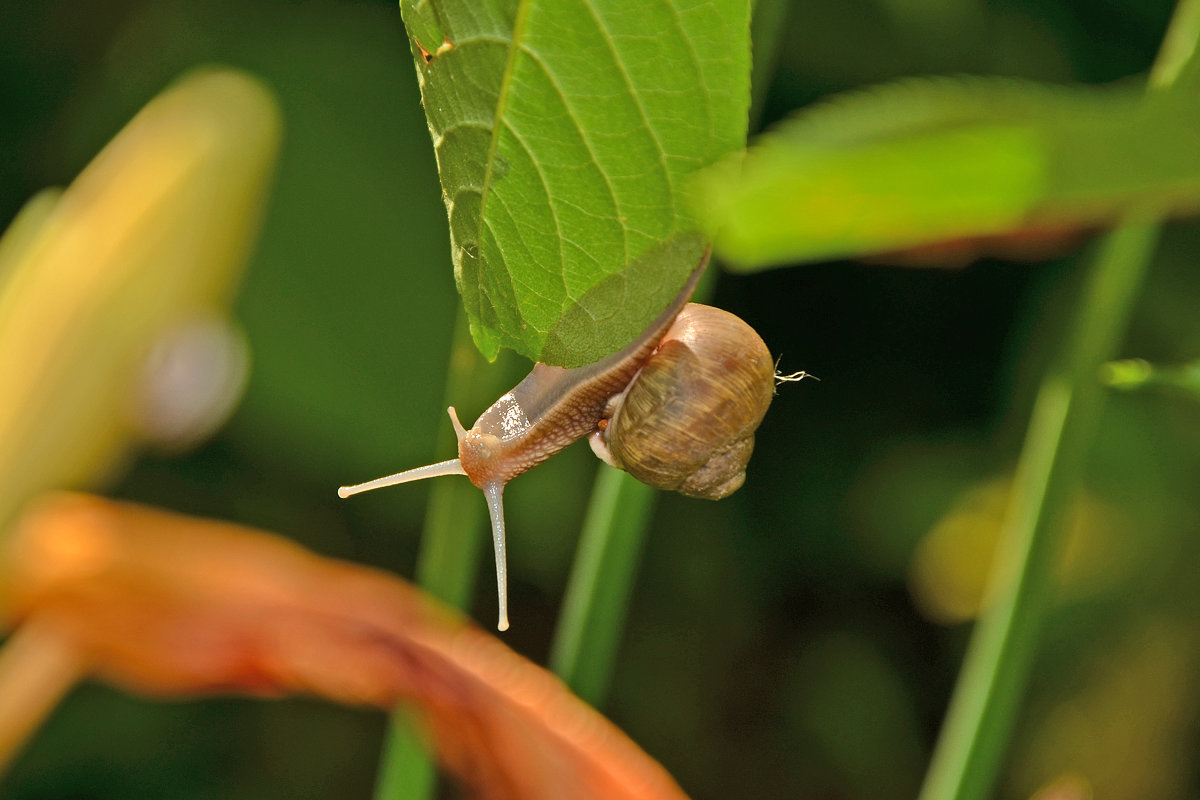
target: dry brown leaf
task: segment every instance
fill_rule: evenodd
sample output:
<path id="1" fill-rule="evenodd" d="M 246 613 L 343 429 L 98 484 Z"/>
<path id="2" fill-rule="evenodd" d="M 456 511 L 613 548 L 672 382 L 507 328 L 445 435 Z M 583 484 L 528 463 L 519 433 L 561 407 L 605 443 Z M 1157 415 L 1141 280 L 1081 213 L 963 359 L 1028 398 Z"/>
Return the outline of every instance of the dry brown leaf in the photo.
<path id="1" fill-rule="evenodd" d="M 342 703 L 390 708 L 401 702 L 411 703 L 425 722 L 442 763 L 482 797 L 559 800 L 567 798 L 685 798 L 670 775 L 607 720 L 571 694 L 557 678 L 402 581 L 383 572 L 319 557 L 279 537 L 233 524 L 198 519 L 80 494 L 55 494 L 44 497 L 22 514 L 0 562 L 0 616 L 7 626 L 35 624 L 55 630 L 79 652 L 95 676 L 139 693 L 186 695 L 225 692 L 263 696 L 306 693 Z"/>

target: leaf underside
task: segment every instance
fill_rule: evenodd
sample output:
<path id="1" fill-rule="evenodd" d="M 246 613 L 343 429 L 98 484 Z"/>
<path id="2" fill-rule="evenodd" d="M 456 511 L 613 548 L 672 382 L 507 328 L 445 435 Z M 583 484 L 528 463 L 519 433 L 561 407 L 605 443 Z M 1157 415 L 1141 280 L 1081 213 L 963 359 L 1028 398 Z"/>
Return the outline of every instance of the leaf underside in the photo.
<path id="1" fill-rule="evenodd" d="M 682 195 L 693 172 L 744 146 L 749 95 L 749 12 L 747 0 L 486 0 L 402 2 L 449 217 L 455 275 L 477 345 L 489 359 L 505 346 L 537 360 L 568 366 L 590 363 L 628 343 L 669 302 L 698 263 L 706 245 Z"/>

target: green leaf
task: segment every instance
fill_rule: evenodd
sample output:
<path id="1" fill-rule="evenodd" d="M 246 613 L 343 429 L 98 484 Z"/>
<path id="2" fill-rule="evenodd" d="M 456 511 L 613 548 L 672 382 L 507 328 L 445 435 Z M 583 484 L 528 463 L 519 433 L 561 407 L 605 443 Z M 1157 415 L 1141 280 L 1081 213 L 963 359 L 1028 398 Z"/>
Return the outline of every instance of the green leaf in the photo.
<path id="1" fill-rule="evenodd" d="M 706 245 L 684 196 L 693 172 L 744 146 L 749 99 L 749 10 L 747 0 L 432 0 L 401 5 L 410 34 L 421 42 L 412 46 L 449 217 L 455 274 L 479 349 L 491 359 L 502 346 L 549 363 L 575 366 L 596 360 L 629 342 L 666 306 L 699 262 Z M 442 31 L 445 39 L 433 52 L 425 39 Z"/>
<path id="2" fill-rule="evenodd" d="M 431 58 L 445 41 L 446 35 L 438 20 L 437 12 L 430 0 L 401 0 L 401 14 L 418 55 L 424 60 Z"/>
<path id="3" fill-rule="evenodd" d="M 904 81 L 828 101 L 801 113 L 764 137 L 743 157 L 729 159 L 698 176 L 694 202 L 719 255 L 747 269 L 803 260 L 873 254 L 969 237 L 1003 234 L 1031 227 L 1074 227 L 1109 223 L 1125 213 L 1190 211 L 1200 207 L 1200 140 L 1194 133 L 1200 120 L 1200 109 L 1188 93 L 1163 93 L 1147 98 L 1129 88 L 1054 88 L 1008 79 L 942 78 Z"/>

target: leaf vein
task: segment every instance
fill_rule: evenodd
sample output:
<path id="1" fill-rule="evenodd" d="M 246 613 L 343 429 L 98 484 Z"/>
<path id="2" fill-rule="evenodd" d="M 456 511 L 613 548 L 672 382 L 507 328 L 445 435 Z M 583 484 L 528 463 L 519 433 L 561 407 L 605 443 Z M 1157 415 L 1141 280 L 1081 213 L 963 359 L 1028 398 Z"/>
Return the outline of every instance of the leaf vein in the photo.
<path id="1" fill-rule="evenodd" d="M 564 236 L 559 217 L 555 196 L 541 163 L 538 159 L 535 152 L 529 147 L 519 132 L 510 124 L 504 122 L 505 129 L 512 135 L 515 142 L 524 150 L 534 167 L 546 195 L 550 209 L 550 216 L 554 224 L 557 236 L 556 240 L 559 263 L 562 269 L 556 274 L 563 287 L 563 294 L 567 295 L 567 289 L 565 277 L 566 265 L 562 245 Z"/>
<path id="2" fill-rule="evenodd" d="M 632 78 L 626 67 L 614 40 L 592 0 L 583 0 L 583 4 L 588 10 L 601 34 L 604 42 L 610 51 L 615 66 L 623 81 L 644 125 L 660 155 L 660 164 L 664 171 L 668 184 L 672 184 L 670 177 L 670 171 L 666 163 L 666 150 L 653 125 Z M 670 192 L 671 213 L 673 217 L 679 216 L 674 192 Z"/>
<path id="3" fill-rule="evenodd" d="M 542 72 L 560 98 L 568 118 L 578 134 L 581 142 L 586 150 L 591 161 L 597 168 L 612 202 L 614 211 L 617 217 L 625 216 L 622 204 L 608 171 L 602 166 L 593 142 L 589 138 L 586 128 L 579 123 L 578 117 L 568 100 L 568 95 L 556 78 L 553 72 L 537 53 L 528 48 L 522 50 Z M 623 225 L 621 233 L 624 256 L 626 262 L 630 260 L 629 241 Z M 551 203 L 555 203 L 555 198 L 551 197 Z"/>

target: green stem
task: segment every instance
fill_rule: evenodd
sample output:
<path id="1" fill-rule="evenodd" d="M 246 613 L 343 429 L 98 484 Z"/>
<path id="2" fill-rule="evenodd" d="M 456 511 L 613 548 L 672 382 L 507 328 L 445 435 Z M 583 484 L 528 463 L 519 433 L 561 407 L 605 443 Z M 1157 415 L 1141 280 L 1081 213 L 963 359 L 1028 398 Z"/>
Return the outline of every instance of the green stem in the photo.
<path id="1" fill-rule="evenodd" d="M 425 800 L 433 796 L 436 786 L 436 770 L 429 747 L 420 729 L 419 723 L 405 706 L 392 711 L 384 741 L 384 751 L 378 772 L 375 795 L 377 800 Z"/>
<path id="2" fill-rule="evenodd" d="M 1101 411 L 1104 394 L 1097 377 L 1101 365 L 1113 355 L 1122 338 L 1158 238 L 1158 225 L 1150 219 L 1129 219 L 1105 237 L 1085 283 L 1069 340 L 1040 385 L 1018 468 L 991 584 L 990 605 L 974 631 L 919 800 L 981 800 L 992 791 L 1030 674 L 1042 621 L 1048 609 L 1065 514 L 1078 485 L 1088 445 Z M 1200 39 L 1200 0 L 1183 0 L 1178 6 L 1151 77 L 1151 88 L 1189 90 L 1197 78 L 1196 42 Z"/>
<path id="3" fill-rule="evenodd" d="M 1104 398 L 1094 375 L 1119 342 L 1158 235 L 1155 224 L 1127 223 L 1107 236 L 1082 298 L 1075 329 L 1059 365 L 1045 376 L 1038 393 L 1017 472 L 992 582 L 991 604 L 973 634 L 920 800 L 977 800 L 989 795 L 1002 759 L 1030 671 L 1041 622 L 1047 610 L 1064 517 L 1078 483 L 1081 464 Z"/>
<path id="4" fill-rule="evenodd" d="M 625 620 L 628 604 L 653 509 L 655 490 L 618 470 L 602 467 L 595 482 L 550 654 L 550 667 L 579 697 L 597 707 L 606 695 Z M 715 271 L 708 271 L 693 294 L 693 301 L 701 302 L 711 295 Z"/>
<path id="5" fill-rule="evenodd" d="M 463 609 L 469 601 L 482 553 L 490 539 L 485 506 L 477 490 L 469 481 L 451 478 L 433 481 L 416 569 L 418 584 L 447 604 Z M 434 794 L 436 775 L 430 752 L 415 720 L 405 707 L 393 712 L 385 740 L 375 794 L 376 800 L 425 800 Z M 446 383 L 447 404 L 460 401 L 466 407 L 483 406 L 498 393 L 505 371 L 492 364 L 483 370 L 484 363 L 471 339 L 465 313 L 460 307 L 457 317 Z M 456 447 L 452 427 L 447 422 L 441 426 L 436 452 L 450 452 Z"/>
<path id="6" fill-rule="evenodd" d="M 1200 3 L 1195 0 L 1180 0 L 1170 23 L 1150 76 L 1150 87 L 1157 90 L 1166 89 L 1193 94 L 1200 79 L 1200 58 L 1196 58 L 1196 50 L 1200 40 Z"/>
<path id="7" fill-rule="evenodd" d="M 607 467 L 601 467 L 585 519 L 576 558 L 569 581 L 550 656 L 550 667 L 580 697 L 593 705 L 599 705 L 606 693 L 624 623 L 633 582 L 653 508 L 655 491 L 623 472 Z"/>
<path id="8" fill-rule="evenodd" d="M 778 62 L 779 52 L 786 28 L 787 12 L 790 4 L 785 0 L 755 0 L 752 7 L 751 30 L 752 54 L 751 87 L 751 102 L 748 117 L 750 132 L 759 131 L 767 91 Z"/>

